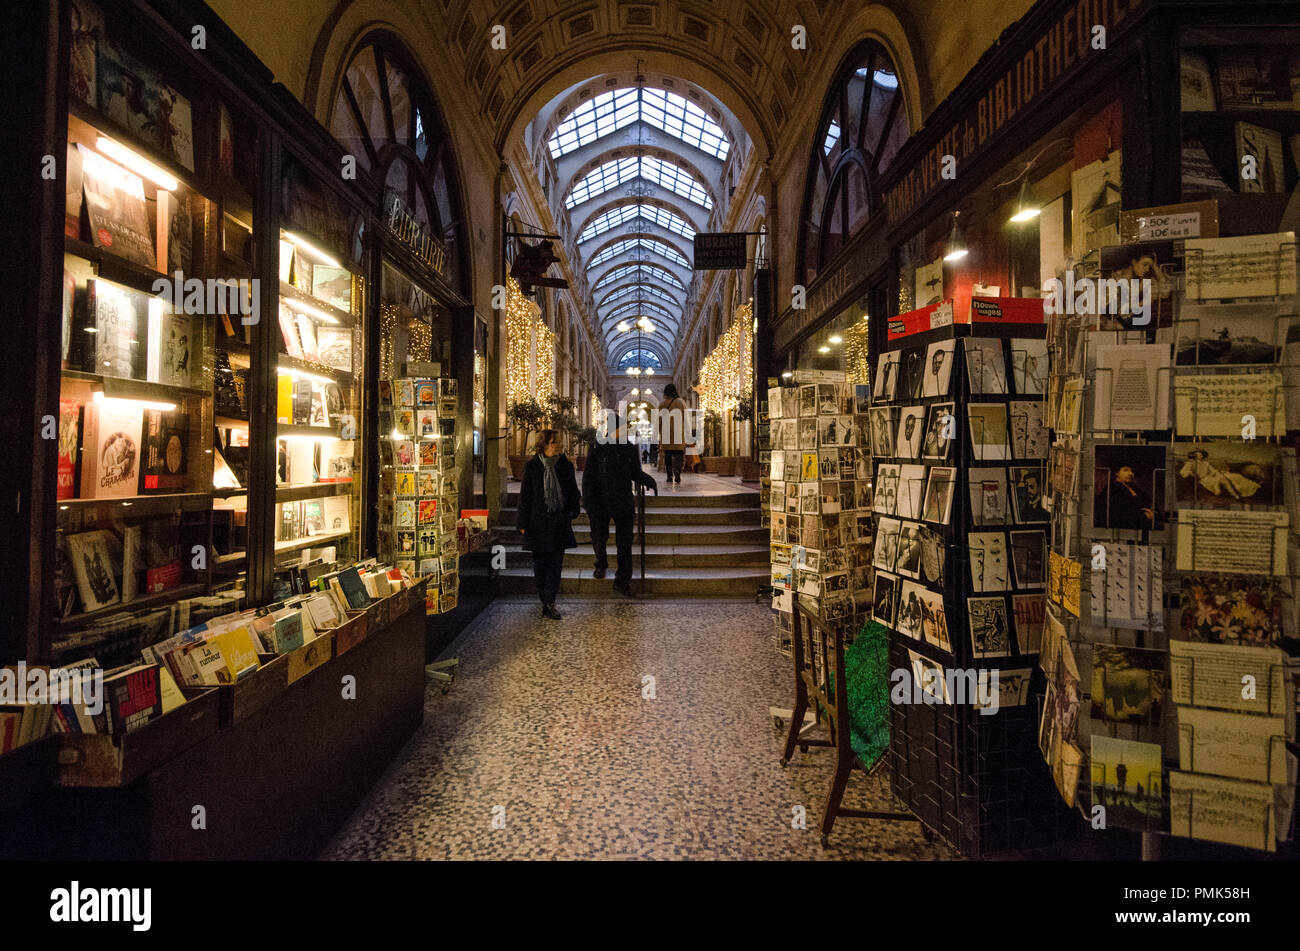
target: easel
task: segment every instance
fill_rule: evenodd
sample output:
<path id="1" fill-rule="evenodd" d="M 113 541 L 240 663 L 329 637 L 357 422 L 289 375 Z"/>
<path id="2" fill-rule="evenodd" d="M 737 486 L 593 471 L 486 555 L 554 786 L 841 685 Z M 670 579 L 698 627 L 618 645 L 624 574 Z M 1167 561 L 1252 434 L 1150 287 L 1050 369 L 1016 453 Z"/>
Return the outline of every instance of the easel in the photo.
<path id="1" fill-rule="evenodd" d="M 843 808 L 841 804 L 851 770 L 860 766 L 851 745 L 843 634 L 838 626 L 832 635 L 801 602 L 797 590 L 792 595 L 793 632 L 792 637 L 796 695 L 781 765 L 788 766 L 797 744 L 803 753 L 811 746 L 832 747 L 836 755 L 835 774 L 828 794 L 821 827 L 821 846 L 826 848 L 836 817 L 906 821 L 917 821 L 917 817 L 909 813 Z M 830 739 L 806 738 L 805 718 L 811 706 L 814 717 L 813 726 L 820 725 L 825 710 Z M 871 776 L 886 759 L 882 756 L 866 775 Z M 815 662 L 819 654 L 810 648 L 820 642 L 820 664 Z M 833 687 L 828 657 L 834 658 Z M 931 836 L 923 824 L 922 833 L 928 842 Z"/>

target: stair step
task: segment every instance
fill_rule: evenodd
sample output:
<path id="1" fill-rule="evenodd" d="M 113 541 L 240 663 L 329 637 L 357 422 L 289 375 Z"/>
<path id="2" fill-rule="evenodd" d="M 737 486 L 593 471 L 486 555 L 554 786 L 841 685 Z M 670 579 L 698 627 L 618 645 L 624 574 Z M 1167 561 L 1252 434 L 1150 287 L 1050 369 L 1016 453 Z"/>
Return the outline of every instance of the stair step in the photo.
<path id="1" fill-rule="evenodd" d="M 761 514 L 758 508 L 693 507 L 689 508 L 672 508 L 646 509 L 646 525 L 717 525 L 721 526 L 742 525 L 759 525 Z M 502 508 L 500 516 L 500 523 L 507 526 L 517 525 L 517 508 Z M 574 522 L 575 527 L 589 524 L 589 517 L 584 511 Z"/>
<path id="2" fill-rule="evenodd" d="M 646 544 L 646 570 L 665 568 L 762 567 L 770 564 L 770 549 L 764 546 L 733 544 L 682 546 Z M 594 561 L 594 549 L 588 544 L 566 551 L 566 566 L 577 566 L 589 574 Z M 518 545 L 509 545 L 506 552 L 506 568 L 531 568 L 531 554 Z M 612 537 L 606 547 L 608 561 L 612 568 L 617 559 L 617 550 Z M 639 567 L 640 545 L 633 544 L 633 563 Z"/>
<path id="3" fill-rule="evenodd" d="M 762 569 L 744 568 L 646 569 L 645 593 L 685 598 L 725 595 L 746 596 L 770 581 L 770 573 L 766 566 Z M 612 578 L 596 579 L 590 577 L 590 568 L 565 567 L 561 583 L 561 595 L 584 597 L 607 597 L 612 595 Z M 500 591 L 507 594 L 535 594 L 535 583 L 531 569 L 508 568 L 502 571 L 500 577 Z M 632 581 L 633 591 L 638 590 L 641 583 L 637 572 Z"/>
<path id="4" fill-rule="evenodd" d="M 647 545 L 694 546 L 722 544 L 745 544 L 760 546 L 768 544 L 770 537 L 770 529 L 762 526 L 708 525 L 660 525 L 646 524 Z M 579 545 L 590 545 L 591 537 L 588 527 L 575 525 L 574 530 Z"/>
<path id="5" fill-rule="evenodd" d="M 646 500 L 647 510 L 667 508 L 711 508 L 715 507 L 736 508 L 760 508 L 760 501 L 756 483 L 755 489 L 709 495 L 683 495 L 678 489 L 669 487 L 660 481 L 660 494 L 647 493 Z M 518 491 L 515 489 L 510 491 L 502 501 L 503 506 L 513 509 L 518 506 Z"/>

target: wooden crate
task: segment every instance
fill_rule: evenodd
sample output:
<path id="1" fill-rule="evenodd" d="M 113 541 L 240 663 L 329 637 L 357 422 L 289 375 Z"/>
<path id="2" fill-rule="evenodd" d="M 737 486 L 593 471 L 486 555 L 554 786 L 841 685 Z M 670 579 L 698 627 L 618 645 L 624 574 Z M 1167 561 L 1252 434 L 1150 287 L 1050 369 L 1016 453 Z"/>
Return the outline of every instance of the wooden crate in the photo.
<path id="1" fill-rule="evenodd" d="M 198 693 L 184 705 L 121 737 L 104 734 L 61 734 L 58 756 L 60 785 L 67 786 L 116 787 L 125 785 L 213 735 L 220 724 L 220 695 L 217 689 L 205 689 Z"/>
<path id="2" fill-rule="evenodd" d="M 220 695 L 220 727 L 225 728 L 242 721 L 266 706 L 287 686 L 288 660 L 287 655 L 263 654 L 259 657 L 263 665 L 256 671 L 246 675 L 234 684 L 216 687 Z"/>
<path id="3" fill-rule="evenodd" d="M 284 656 L 288 663 L 286 685 L 291 685 L 331 660 L 334 655 L 334 632 L 324 632 L 305 644 Z"/>
<path id="4" fill-rule="evenodd" d="M 335 645 L 335 656 L 340 656 L 363 641 L 366 637 L 368 632 L 368 620 L 369 616 L 367 612 L 356 612 L 350 616 L 349 620 L 334 631 Z"/>

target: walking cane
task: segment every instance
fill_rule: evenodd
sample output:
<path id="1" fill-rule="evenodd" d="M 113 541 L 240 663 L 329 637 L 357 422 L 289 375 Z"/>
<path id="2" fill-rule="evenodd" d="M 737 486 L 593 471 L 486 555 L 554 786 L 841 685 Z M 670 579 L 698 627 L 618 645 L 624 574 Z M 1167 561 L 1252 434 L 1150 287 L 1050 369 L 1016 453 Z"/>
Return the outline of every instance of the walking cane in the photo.
<path id="1" fill-rule="evenodd" d="M 638 532 L 640 539 L 640 593 L 643 597 L 646 592 L 645 568 L 646 562 L 645 513 L 646 503 L 645 486 L 638 484 Z"/>

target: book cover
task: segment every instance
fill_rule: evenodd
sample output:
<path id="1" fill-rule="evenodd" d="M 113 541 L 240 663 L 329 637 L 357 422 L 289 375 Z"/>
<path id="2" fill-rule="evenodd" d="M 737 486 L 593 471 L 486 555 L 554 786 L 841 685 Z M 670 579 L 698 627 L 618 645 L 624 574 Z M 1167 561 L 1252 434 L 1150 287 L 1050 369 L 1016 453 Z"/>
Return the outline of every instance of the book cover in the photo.
<path id="1" fill-rule="evenodd" d="M 134 496 L 138 492 L 143 422 L 143 409 L 139 403 L 127 400 L 104 399 L 96 401 L 87 408 L 83 447 L 84 454 L 80 498 L 120 498 Z"/>
<path id="2" fill-rule="evenodd" d="M 292 376 L 282 373 L 277 376 L 277 423 L 289 424 L 293 422 L 293 404 L 294 382 Z"/>
<path id="3" fill-rule="evenodd" d="M 77 145 L 69 143 L 66 152 L 65 205 L 65 217 L 64 228 L 66 236 L 76 239 L 81 239 L 82 235 L 81 221 L 84 208 L 84 176 L 82 154 Z"/>
<path id="4" fill-rule="evenodd" d="M 285 353 L 289 356 L 296 359 L 302 359 L 304 355 L 303 347 L 299 337 L 299 330 L 293 314 L 282 301 L 279 310 L 279 324 L 285 347 Z"/>
<path id="5" fill-rule="evenodd" d="M 345 532 L 350 531 L 350 498 L 346 496 L 331 496 L 322 500 L 324 528 L 326 532 Z"/>
<path id="6" fill-rule="evenodd" d="M 107 529 L 66 535 L 69 554 L 83 610 L 88 613 L 120 602 L 121 594 L 114 568 L 114 560 L 110 547 Z"/>
<path id="7" fill-rule="evenodd" d="M 1237 122 L 1235 126 L 1236 153 L 1238 163 L 1242 163 L 1239 190 L 1243 193 L 1279 193 L 1285 191 L 1283 147 L 1281 132 L 1251 123 Z M 1247 159 L 1251 160 L 1248 168 Z"/>
<path id="8" fill-rule="evenodd" d="M 316 330 L 316 339 L 320 361 L 330 367 L 351 373 L 353 367 L 353 342 L 352 331 L 345 328 L 321 327 Z M 386 405 L 391 404 L 391 384 L 387 381 L 380 381 L 381 393 L 381 401 Z M 383 397 L 386 389 L 388 398 Z"/>
<path id="9" fill-rule="evenodd" d="M 301 647 L 304 642 L 304 632 L 301 611 L 297 610 L 285 610 L 274 615 L 272 630 L 277 652 L 283 654 Z"/>
<path id="10" fill-rule="evenodd" d="M 365 608 L 371 603 L 371 599 L 367 592 L 356 568 L 351 567 L 338 574 L 338 581 L 350 608 L 354 610 L 359 610 Z"/>
<path id="11" fill-rule="evenodd" d="M 104 690 L 107 701 L 109 732 L 116 735 L 121 735 L 139 727 L 162 714 L 161 683 L 158 666 L 150 664 L 138 666 L 105 678 Z"/>
<path id="12" fill-rule="evenodd" d="M 142 295 L 99 279 L 93 279 L 88 282 L 87 306 L 89 311 L 87 326 L 94 328 L 92 346 L 86 348 L 83 370 L 105 376 L 142 379 L 146 363 L 141 342 L 143 328 L 147 332 L 147 306 Z"/>
<path id="13" fill-rule="evenodd" d="M 79 145 L 82 154 L 83 188 L 92 241 L 95 245 L 151 270 L 157 268 L 152 231 L 147 212 L 143 184 L 140 177 L 102 156 Z"/>
<path id="14" fill-rule="evenodd" d="M 233 679 L 237 680 L 248 673 L 259 668 L 258 649 L 259 641 L 248 626 L 238 626 L 215 635 L 212 639 L 223 656 L 228 670 Z"/>
<path id="15" fill-rule="evenodd" d="M 189 428 L 189 416 L 184 412 L 149 409 L 144 411 L 143 458 L 141 465 L 140 493 L 179 492 L 186 488 Z"/>
<path id="16" fill-rule="evenodd" d="M 159 332 L 155 341 L 151 332 L 150 347 L 150 380 L 169 385 L 187 387 L 191 385 L 192 355 L 199 351 L 201 329 L 189 315 L 174 313 L 161 313 L 159 323 Z"/>
<path id="17" fill-rule="evenodd" d="M 312 381 L 304 379 L 295 379 L 293 383 L 293 413 L 292 422 L 296 425 L 310 425 L 312 401 Z"/>
<path id="18" fill-rule="evenodd" d="M 97 6 L 89 0 L 73 0 L 69 5 L 71 23 L 69 61 L 69 97 L 92 107 L 98 107 L 97 58 L 98 43 L 103 34 L 103 16 Z"/>
<path id="19" fill-rule="evenodd" d="M 353 456 L 355 442 L 335 439 L 321 442 L 321 453 L 322 461 L 319 481 L 335 483 L 353 481 Z"/>
<path id="20" fill-rule="evenodd" d="M 319 349 L 315 324 L 309 315 L 299 312 L 296 316 L 296 324 L 304 358 L 313 361 L 319 361 Z"/>
<path id="21" fill-rule="evenodd" d="M 317 263 L 313 269 L 310 289 L 312 296 L 345 313 L 351 313 L 352 273 L 345 268 Z"/>
<path id="22" fill-rule="evenodd" d="M 145 567 L 145 558 L 143 542 L 143 528 L 138 525 L 126 525 L 123 530 L 123 541 L 122 602 L 127 603 L 138 597 L 140 577 Z"/>
<path id="23" fill-rule="evenodd" d="M 277 541 L 291 541 L 300 537 L 301 514 L 300 503 L 294 502 L 288 502 L 279 504 L 280 514 Z"/>
<path id="24" fill-rule="evenodd" d="M 61 499 L 75 498 L 80 480 L 82 429 L 85 406 L 77 400 L 60 400 L 60 415 L 58 429 L 58 461 L 56 498 Z"/>
<path id="25" fill-rule="evenodd" d="M 325 522 L 322 501 L 317 499 L 303 501 L 303 531 L 308 536 L 322 534 L 325 530 Z"/>

